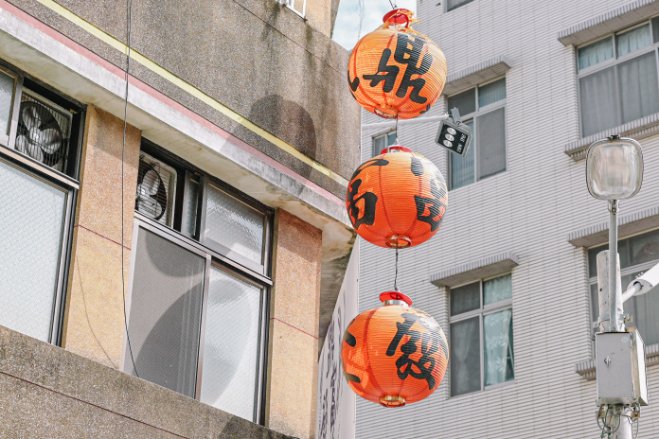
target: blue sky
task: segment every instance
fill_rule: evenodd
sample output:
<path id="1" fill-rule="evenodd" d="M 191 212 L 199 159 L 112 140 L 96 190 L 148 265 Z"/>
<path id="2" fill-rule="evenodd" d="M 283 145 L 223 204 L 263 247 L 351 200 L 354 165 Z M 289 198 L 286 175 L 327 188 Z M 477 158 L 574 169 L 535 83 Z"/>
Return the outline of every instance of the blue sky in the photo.
<path id="1" fill-rule="evenodd" d="M 378 26 L 382 24 L 382 16 L 392 9 L 389 0 L 341 0 L 337 16 L 332 38 L 348 50 L 352 49 L 357 41 L 365 34 L 373 30 Z M 416 12 L 416 0 L 392 0 L 397 7 L 409 9 Z"/>

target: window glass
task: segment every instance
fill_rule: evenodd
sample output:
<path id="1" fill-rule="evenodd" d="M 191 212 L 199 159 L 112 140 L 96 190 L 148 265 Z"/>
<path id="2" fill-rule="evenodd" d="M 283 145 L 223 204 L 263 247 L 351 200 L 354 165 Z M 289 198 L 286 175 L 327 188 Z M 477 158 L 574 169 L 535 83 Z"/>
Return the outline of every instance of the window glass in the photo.
<path id="1" fill-rule="evenodd" d="M 449 114 L 452 109 L 457 107 L 462 117 L 476 111 L 475 88 L 472 89 L 454 96 L 448 97 L 448 108 Z"/>
<path id="2" fill-rule="evenodd" d="M 465 4 L 469 3 L 474 0 L 448 0 L 447 5 L 447 11 L 450 11 Z"/>
<path id="3" fill-rule="evenodd" d="M 14 82 L 14 78 L 11 77 L 0 71 L 0 135 L 7 135 L 9 131 L 9 123 L 11 116 L 11 112 L 13 100 Z"/>
<path id="4" fill-rule="evenodd" d="M 479 107 L 483 107 L 496 102 L 502 100 L 506 98 L 506 90 L 505 79 L 501 79 L 492 83 L 481 86 L 478 89 L 478 95 Z"/>
<path id="5" fill-rule="evenodd" d="M 583 47 L 578 50 L 578 66 L 580 70 L 596 65 L 614 57 L 613 44 L 612 38 L 607 38 L 587 46 Z"/>
<path id="6" fill-rule="evenodd" d="M 616 96 L 615 69 L 612 67 L 579 79 L 580 91 L 581 113 L 582 133 L 585 136 L 598 132 L 617 125 L 618 116 L 615 110 L 618 106 Z"/>
<path id="7" fill-rule="evenodd" d="M 490 176 L 505 170 L 506 166 L 505 138 L 504 125 L 505 121 L 504 112 L 504 107 L 499 109 L 486 113 L 476 118 L 478 146 L 478 175 L 479 179 Z"/>
<path id="8" fill-rule="evenodd" d="M 67 198 L 67 191 L 55 187 L 0 160 L 0 203 L 0 234 L 2 241 L 0 248 L 0 324 L 43 341 L 49 341 L 58 281 L 60 262 L 63 249 L 65 215 Z"/>
<path id="9" fill-rule="evenodd" d="M 381 154 L 382 150 L 389 146 L 393 145 L 397 143 L 397 131 L 392 131 L 387 133 L 376 136 L 374 136 L 372 140 L 373 144 L 373 150 L 372 155 L 375 156 Z"/>
<path id="10" fill-rule="evenodd" d="M 471 146 L 463 156 L 455 153 L 449 153 L 450 161 L 450 188 L 455 189 L 471 183 L 475 181 L 475 152 L 476 134 L 473 130 L 473 121 L 468 121 L 466 123 L 472 131 L 472 136 L 474 136 Z"/>
<path id="11" fill-rule="evenodd" d="M 483 282 L 484 305 L 487 305 L 512 298 L 512 290 L 511 275 L 506 276 L 503 276 Z"/>
<path id="12" fill-rule="evenodd" d="M 451 366 L 451 394 L 456 395 L 481 389 L 480 376 L 480 340 L 479 317 L 475 317 L 470 319 L 451 324 L 450 329 L 451 354 L 450 358 Z"/>
<path id="13" fill-rule="evenodd" d="M 652 52 L 623 63 L 618 67 L 618 77 L 620 90 L 620 94 L 622 101 L 622 122 L 625 123 L 659 111 L 659 89 L 657 77 L 656 55 Z"/>
<path id="14" fill-rule="evenodd" d="M 651 31 L 649 25 L 644 25 L 616 36 L 617 48 L 617 56 L 621 57 L 627 54 L 648 46 L 652 43 Z"/>
<path id="15" fill-rule="evenodd" d="M 258 382 L 261 327 L 261 313 L 263 298 L 263 289 L 240 279 L 218 268 L 211 268 L 204 338 L 204 349 L 201 392 L 201 401 L 251 421 L 255 421 L 256 394 Z"/>
<path id="16" fill-rule="evenodd" d="M 659 230 L 629 239 L 631 250 L 631 264 L 634 265 L 652 261 L 659 260 Z"/>
<path id="17" fill-rule="evenodd" d="M 512 310 L 508 309 L 484 316 L 483 320 L 484 334 L 484 385 L 490 385 L 504 382 L 514 378 L 512 315 Z"/>
<path id="18" fill-rule="evenodd" d="M 393 145 L 396 143 L 397 137 L 397 132 L 395 131 L 393 131 L 387 134 L 387 145 Z"/>
<path id="19" fill-rule="evenodd" d="M 162 237 L 140 227 L 137 237 L 135 263 L 128 327 L 130 346 L 126 354 L 126 370 L 142 378 L 194 398 L 195 389 L 206 259 Z M 133 369 L 132 359 L 136 363 Z"/>
<path id="20" fill-rule="evenodd" d="M 451 315 L 459 314 L 476 309 L 480 308 L 480 282 L 476 282 L 462 287 L 456 288 L 450 290 L 450 303 Z"/>
<path id="21" fill-rule="evenodd" d="M 653 38 L 653 42 L 659 42 L 659 17 L 656 17 L 652 19 Z"/>
<path id="22" fill-rule="evenodd" d="M 251 207 L 216 187 L 209 185 L 207 195 L 206 219 L 204 240 L 209 246 L 214 247 L 220 246 L 219 251 L 225 249 L 234 252 L 236 256 L 242 257 L 261 265 L 263 264 L 265 218 L 264 214 Z"/>

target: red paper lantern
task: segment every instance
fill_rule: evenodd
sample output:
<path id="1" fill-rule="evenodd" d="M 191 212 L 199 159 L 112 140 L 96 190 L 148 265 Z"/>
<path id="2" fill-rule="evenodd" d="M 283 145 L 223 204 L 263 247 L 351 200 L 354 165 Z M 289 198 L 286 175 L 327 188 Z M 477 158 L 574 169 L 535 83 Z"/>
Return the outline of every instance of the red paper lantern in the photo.
<path id="1" fill-rule="evenodd" d="M 430 315 L 410 307 L 413 302 L 407 295 L 397 292 L 387 292 L 379 295 L 384 306 L 361 313 L 350 323 L 344 335 L 341 353 L 344 375 L 351 389 L 359 396 L 387 407 L 398 407 L 424 399 L 438 388 L 447 370 L 449 357 L 448 345 L 445 335 L 438 324 Z"/>
<path id="2" fill-rule="evenodd" d="M 384 25 L 363 37 L 355 46 L 350 56 L 348 68 L 348 79 L 351 91 L 354 97 L 363 108 L 382 117 L 406 119 L 415 117 L 427 111 L 435 102 L 443 90 L 447 75 L 447 66 L 444 54 L 430 39 L 408 26 L 413 19 L 413 13 L 406 9 L 394 9 L 383 17 Z"/>
<path id="3" fill-rule="evenodd" d="M 441 173 L 431 161 L 407 148 L 399 145 L 395 145 L 384 149 L 381 154 L 361 164 L 354 173 L 348 185 L 346 205 L 350 219 L 355 230 L 362 238 L 380 247 L 402 248 L 418 245 L 429 239 L 437 232 L 447 207 L 448 193 L 445 181 Z"/>

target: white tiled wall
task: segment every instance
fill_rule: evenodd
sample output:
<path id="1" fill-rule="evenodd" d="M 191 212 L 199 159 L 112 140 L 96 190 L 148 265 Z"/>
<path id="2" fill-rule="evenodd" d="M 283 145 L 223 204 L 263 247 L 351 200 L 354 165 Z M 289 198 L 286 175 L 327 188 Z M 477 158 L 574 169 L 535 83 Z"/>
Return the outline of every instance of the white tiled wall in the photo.
<path id="1" fill-rule="evenodd" d="M 563 152 L 565 144 L 580 138 L 574 47 L 566 47 L 556 39 L 559 31 L 626 3 L 618 0 L 476 0 L 447 14 L 438 0 L 418 0 L 418 30 L 429 35 L 446 53 L 450 73 L 502 55 L 511 67 L 506 77 L 507 90 L 506 109 L 507 171 L 450 192 L 448 211 L 439 233 L 425 245 L 400 251 L 399 288 L 413 297 L 415 306 L 433 314 L 447 333 L 448 325 L 446 291 L 431 284 L 428 277 L 446 268 L 506 252 L 517 254 L 521 263 L 512 271 L 515 363 L 515 381 L 489 390 L 448 398 L 450 371 L 438 391 L 426 401 L 394 410 L 359 400 L 357 411 L 357 438 L 502 438 L 596 438 L 601 434 L 596 424 L 595 385 L 575 373 L 575 363 L 591 357 L 590 324 L 586 251 L 567 242 L 569 232 L 608 220 L 606 202 L 593 200 L 585 187 L 585 160 L 575 162 Z M 378 305 L 377 294 L 393 286 L 394 252 L 361 241 L 360 308 L 367 309 Z M 634 199 L 621 202 L 622 214 L 659 205 L 659 136 L 642 140 L 646 162 L 644 187 Z M 438 122 L 421 123 L 401 122 L 398 129 L 400 142 L 428 156 L 446 174 L 448 153 L 433 142 Z M 647 369 L 651 406 L 642 408 L 638 438 L 659 438 L 659 365 Z M 362 152 L 364 160 L 370 153 L 371 136 L 384 130 L 368 126 L 383 120 L 369 114 L 363 117 Z M 439 103 L 426 116 L 435 116 L 445 111 Z"/>

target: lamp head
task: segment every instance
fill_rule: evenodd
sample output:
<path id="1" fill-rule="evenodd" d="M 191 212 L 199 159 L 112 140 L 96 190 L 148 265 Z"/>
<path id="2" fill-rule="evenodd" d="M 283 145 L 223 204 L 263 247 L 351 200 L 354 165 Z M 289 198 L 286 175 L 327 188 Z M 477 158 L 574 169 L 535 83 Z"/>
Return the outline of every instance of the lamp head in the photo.
<path id="1" fill-rule="evenodd" d="M 621 138 L 616 135 L 605 139 L 594 142 L 588 149 L 586 161 L 586 179 L 589 192 L 594 198 L 604 200 L 619 200 L 633 197 L 641 189 L 644 167 L 641 147 L 638 142 L 630 138 Z"/>

